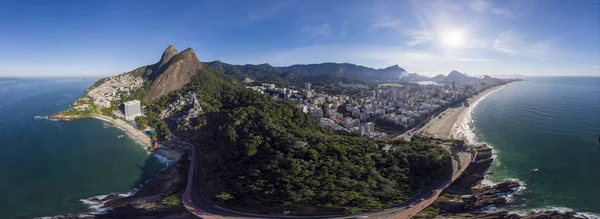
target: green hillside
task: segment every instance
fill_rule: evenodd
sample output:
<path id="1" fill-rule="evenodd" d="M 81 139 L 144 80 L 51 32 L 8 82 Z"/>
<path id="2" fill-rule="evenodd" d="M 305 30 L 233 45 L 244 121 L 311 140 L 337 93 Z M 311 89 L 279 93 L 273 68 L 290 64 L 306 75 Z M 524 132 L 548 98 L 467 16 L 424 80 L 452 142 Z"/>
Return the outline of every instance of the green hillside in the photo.
<path id="1" fill-rule="evenodd" d="M 344 209 L 348 212 L 375 210 L 400 202 L 451 173 L 451 158 L 448 152 L 437 146 L 418 141 L 410 143 L 396 142 L 403 145 L 390 152 L 379 150 L 385 143 L 357 137 L 338 135 L 320 124 L 318 120 L 302 112 L 292 103 L 278 102 L 269 97 L 247 89 L 238 81 L 212 68 L 204 68 L 184 88 L 154 101 L 150 108 L 156 112 L 164 108 L 173 100 L 186 91 L 195 90 L 205 113 L 193 122 L 195 129 L 184 134 L 197 143 L 199 151 L 207 157 L 204 161 L 206 184 L 212 192 L 211 196 L 215 202 L 235 207 L 309 205 Z"/>

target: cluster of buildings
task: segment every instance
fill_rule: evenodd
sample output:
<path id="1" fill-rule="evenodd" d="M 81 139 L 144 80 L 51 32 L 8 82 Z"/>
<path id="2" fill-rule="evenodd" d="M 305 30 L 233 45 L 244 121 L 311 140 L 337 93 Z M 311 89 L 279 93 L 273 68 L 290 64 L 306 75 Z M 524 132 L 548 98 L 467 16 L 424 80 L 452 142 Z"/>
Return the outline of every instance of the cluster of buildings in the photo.
<path id="1" fill-rule="evenodd" d="M 130 74 L 121 74 L 123 75 L 112 76 L 106 79 L 103 83 L 96 87 L 88 90 L 87 96 L 93 100 L 94 105 L 104 108 L 111 108 L 111 101 L 120 99 L 120 94 L 128 95 L 137 89 L 142 87 L 145 81 L 140 77 L 134 76 Z"/>
<path id="2" fill-rule="evenodd" d="M 313 116 L 321 119 L 321 123 L 342 134 L 352 134 L 372 138 L 387 138 L 386 134 L 375 131 L 375 122 L 383 122 L 401 127 L 400 131 L 416 126 L 434 112 L 439 111 L 448 106 L 455 104 L 492 86 L 498 85 L 505 82 L 494 80 L 481 80 L 476 83 L 466 85 L 462 84 L 434 85 L 404 84 L 382 84 L 375 86 L 369 86 L 361 84 L 349 84 L 337 83 L 335 86 L 344 90 L 353 90 L 344 94 L 332 95 L 313 92 L 311 83 L 306 83 L 303 89 L 294 90 L 287 88 L 279 88 L 272 84 L 265 84 L 249 88 L 270 96 L 278 100 L 285 100 L 295 102 L 302 111 Z"/>
<path id="3" fill-rule="evenodd" d="M 202 108 L 199 102 L 195 91 L 189 91 L 181 96 L 176 100 L 168 104 L 168 111 L 173 112 L 182 112 L 182 116 L 176 117 L 176 123 L 179 124 L 179 129 L 184 130 L 188 130 L 192 128 L 191 125 L 190 120 L 198 117 L 202 112 Z"/>

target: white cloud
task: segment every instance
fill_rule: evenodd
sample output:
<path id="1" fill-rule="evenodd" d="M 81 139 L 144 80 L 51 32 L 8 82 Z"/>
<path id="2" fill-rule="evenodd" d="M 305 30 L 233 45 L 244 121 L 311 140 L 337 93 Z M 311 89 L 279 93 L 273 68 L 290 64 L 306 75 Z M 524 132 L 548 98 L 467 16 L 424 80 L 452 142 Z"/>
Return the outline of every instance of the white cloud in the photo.
<path id="1" fill-rule="evenodd" d="M 332 32 L 330 25 L 326 23 L 323 24 L 314 26 L 305 26 L 301 29 L 305 32 L 308 33 L 309 37 L 309 38 L 324 37 L 331 36 Z"/>
<path id="2" fill-rule="evenodd" d="M 398 19 L 388 14 L 376 13 L 373 19 L 373 22 L 371 26 L 371 30 L 388 29 L 395 29 L 401 26 L 401 21 Z"/>
<path id="3" fill-rule="evenodd" d="M 545 60 L 553 45 L 551 40 L 534 41 L 534 42 L 525 41 L 522 36 L 512 31 L 508 31 L 506 32 L 500 33 L 498 37 L 494 40 L 493 45 L 493 49 L 498 52 L 509 55 L 541 60 Z"/>
<path id="4" fill-rule="evenodd" d="M 482 0 L 476 0 L 468 4 L 469 8 L 473 10 L 474 11 L 482 13 L 486 11 L 489 7 L 488 3 Z"/>
<path id="5" fill-rule="evenodd" d="M 498 15 L 504 16 L 510 18 L 517 18 L 517 16 L 513 13 L 507 9 L 501 8 L 493 8 L 489 11 L 492 13 Z"/>
<path id="6" fill-rule="evenodd" d="M 410 37 L 410 40 L 404 43 L 408 46 L 413 46 L 435 42 L 436 38 L 435 34 L 428 30 L 409 30 L 406 34 L 406 36 Z"/>
<path id="7" fill-rule="evenodd" d="M 516 14 L 509 10 L 504 8 L 498 8 L 496 7 L 492 8 L 492 7 L 488 2 L 481 0 L 475 0 L 468 4 L 468 5 L 470 9 L 479 13 L 484 13 L 489 11 L 490 13 L 510 18 L 517 18 Z"/>
<path id="8" fill-rule="evenodd" d="M 588 67 L 600 69 L 600 66 L 598 65 L 592 65 Z"/>

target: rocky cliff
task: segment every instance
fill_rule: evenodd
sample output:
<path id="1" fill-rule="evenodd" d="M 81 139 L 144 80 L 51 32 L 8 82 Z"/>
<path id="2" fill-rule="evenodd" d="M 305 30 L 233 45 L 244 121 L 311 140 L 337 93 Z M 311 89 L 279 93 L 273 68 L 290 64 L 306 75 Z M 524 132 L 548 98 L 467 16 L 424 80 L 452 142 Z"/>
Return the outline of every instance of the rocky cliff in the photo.
<path id="1" fill-rule="evenodd" d="M 174 55 L 177 51 L 174 46 L 169 46 L 165 51 L 161 59 L 157 64 L 151 87 L 146 96 L 149 99 L 155 99 L 169 93 L 169 92 L 177 90 L 181 88 L 190 81 L 191 77 L 199 71 L 203 66 L 192 49 L 190 48 L 187 49 L 178 54 Z"/>

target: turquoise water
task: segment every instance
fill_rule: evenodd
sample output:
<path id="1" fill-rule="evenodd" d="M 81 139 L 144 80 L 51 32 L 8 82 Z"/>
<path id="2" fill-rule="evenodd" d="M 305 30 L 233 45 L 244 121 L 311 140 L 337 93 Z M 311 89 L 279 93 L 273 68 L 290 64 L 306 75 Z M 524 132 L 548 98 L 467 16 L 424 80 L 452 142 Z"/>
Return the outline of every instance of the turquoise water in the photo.
<path id="1" fill-rule="evenodd" d="M 478 140 L 491 144 L 497 154 L 497 160 L 490 169 L 489 180 L 499 182 L 507 178 L 518 179 L 526 184 L 525 188 L 512 197 L 507 209 L 515 212 L 545 209 L 570 209 L 582 212 L 600 213 L 600 143 L 598 142 L 600 134 L 600 77 L 534 77 L 522 82 L 514 83 L 490 95 L 475 108 L 473 114 L 475 129 Z M 538 172 L 531 171 L 538 167 Z"/>
<path id="2" fill-rule="evenodd" d="M 115 192 L 128 192 L 166 166 L 157 159 L 149 155 L 131 139 L 127 138 L 120 140 L 115 137 L 124 133 L 116 128 L 102 129 L 102 121 L 91 119 L 85 119 L 73 121 L 50 121 L 46 119 L 34 119 L 35 116 L 45 116 L 65 108 L 84 92 L 87 87 L 93 83 L 96 79 L 52 79 L 0 78 L 0 218 L 26 218 L 69 213 L 88 212 L 87 206 L 79 200 L 93 196 Z"/>

